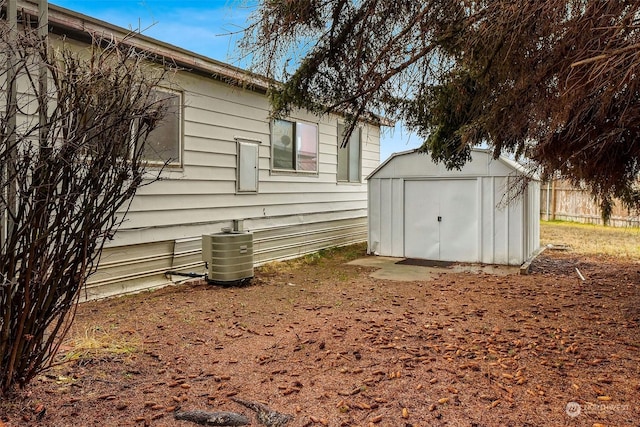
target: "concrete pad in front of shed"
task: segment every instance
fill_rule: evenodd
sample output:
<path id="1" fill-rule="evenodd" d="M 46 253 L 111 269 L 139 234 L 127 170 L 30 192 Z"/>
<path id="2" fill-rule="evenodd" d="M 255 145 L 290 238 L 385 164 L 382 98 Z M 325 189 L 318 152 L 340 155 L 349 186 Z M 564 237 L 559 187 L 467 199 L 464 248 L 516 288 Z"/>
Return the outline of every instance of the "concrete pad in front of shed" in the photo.
<path id="1" fill-rule="evenodd" d="M 502 276 L 519 273 L 519 266 L 468 264 L 456 263 L 448 267 L 434 267 L 415 265 L 397 264 L 406 258 L 402 258 L 379 256 L 368 256 L 350 262 L 347 264 L 378 268 L 377 270 L 370 274 L 371 277 L 385 280 L 404 281 L 413 281 L 430 280 L 442 274 L 453 273 L 467 273 L 474 274 L 483 273 Z"/>

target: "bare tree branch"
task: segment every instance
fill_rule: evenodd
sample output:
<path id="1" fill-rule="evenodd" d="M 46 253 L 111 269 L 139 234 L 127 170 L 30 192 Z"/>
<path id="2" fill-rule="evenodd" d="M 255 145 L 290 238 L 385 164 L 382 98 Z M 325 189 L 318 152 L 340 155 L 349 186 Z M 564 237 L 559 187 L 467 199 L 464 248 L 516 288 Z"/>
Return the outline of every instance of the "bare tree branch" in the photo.
<path id="1" fill-rule="evenodd" d="M 558 0 L 539 1 L 521 0 L 427 0 L 418 2 L 407 0 L 303 0 L 295 2 L 280 0 L 261 2 L 242 44 L 246 54 L 253 54 L 255 70 L 285 82 L 272 88 L 271 97 L 275 116 L 286 114 L 295 106 L 320 113 L 345 112 L 348 129 L 353 129 L 352 123 L 369 111 L 402 121 L 425 140 L 422 149 L 451 168 L 460 167 L 469 159 L 469 147 L 486 144 L 493 148 L 495 157 L 505 152 L 535 160 L 543 177 L 559 173 L 577 183 L 584 183 L 600 201 L 621 196 L 628 206 L 640 207 L 640 192 L 637 184 L 640 167 L 640 1 Z"/>
<path id="2" fill-rule="evenodd" d="M 155 100 L 153 90 L 165 77 L 166 69 L 150 66 L 144 55 L 124 43 L 95 39 L 92 51 L 87 58 L 64 47 L 52 49 L 27 26 L 12 38 L 6 21 L 0 21 L 0 52 L 12 52 L 17 61 L 12 79 L 6 79 L 6 70 L 0 71 L 0 90 L 5 91 L 10 84 L 19 84 L 18 98 L 3 97 L 5 104 L 0 106 L 0 164 L 4 165 L 0 182 L 0 210 L 8 221 L 7 233 L 0 247 L 0 394 L 8 393 L 15 385 L 24 385 L 49 364 L 70 325 L 81 290 L 87 279 L 95 271 L 103 247 L 122 223 L 137 188 L 158 178 L 162 168 L 149 171 L 144 155 L 144 141 L 163 117 L 166 107 Z M 39 64 L 44 64 L 51 84 L 46 94 L 38 80 Z M 13 118 L 18 118 L 15 129 L 8 125 Z M 37 112 L 44 114 L 40 121 Z"/>

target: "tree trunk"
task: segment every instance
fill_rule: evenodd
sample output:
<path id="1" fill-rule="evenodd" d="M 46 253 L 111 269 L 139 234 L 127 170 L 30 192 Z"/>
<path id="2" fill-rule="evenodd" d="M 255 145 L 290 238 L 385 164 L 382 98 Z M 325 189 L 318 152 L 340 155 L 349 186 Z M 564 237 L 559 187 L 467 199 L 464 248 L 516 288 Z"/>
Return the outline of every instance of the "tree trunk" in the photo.
<path id="1" fill-rule="evenodd" d="M 177 420 L 182 420 L 194 422 L 194 423 L 207 426 L 242 426 L 251 424 L 249 418 L 242 414 L 231 412 L 210 412 L 199 410 L 194 410 L 190 411 L 179 411 L 174 413 L 174 418 Z"/>

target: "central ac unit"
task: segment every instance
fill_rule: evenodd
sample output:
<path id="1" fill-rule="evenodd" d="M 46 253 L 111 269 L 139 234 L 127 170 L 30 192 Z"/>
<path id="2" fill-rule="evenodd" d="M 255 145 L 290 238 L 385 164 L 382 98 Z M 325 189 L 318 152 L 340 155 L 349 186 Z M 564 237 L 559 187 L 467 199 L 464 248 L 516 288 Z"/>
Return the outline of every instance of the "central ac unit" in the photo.
<path id="1" fill-rule="evenodd" d="M 245 232 L 229 231 L 202 236 L 202 257 L 207 265 L 207 281 L 211 283 L 220 284 L 241 284 L 250 280 L 254 276 L 253 267 L 254 263 L 253 256 L 253 235 L 249 232 Z"/>

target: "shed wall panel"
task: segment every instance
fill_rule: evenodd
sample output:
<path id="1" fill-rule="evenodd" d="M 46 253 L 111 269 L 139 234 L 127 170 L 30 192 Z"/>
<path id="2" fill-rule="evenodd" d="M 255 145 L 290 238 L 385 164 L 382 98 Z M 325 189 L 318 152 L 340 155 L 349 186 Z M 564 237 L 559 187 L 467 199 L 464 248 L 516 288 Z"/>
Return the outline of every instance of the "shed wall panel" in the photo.
<path id="1" fill-rule="evenodd" d="M 495 253 L 495 212 L 494 193 L 495 177 L 484 177 L 480 178 L 481 184 L 481 193 L 480 197 L 481 203 L 481 223 L 480 228 L 481 240 L 480 244 L 481 262 L 490 264 L 494 262 Z"/>
<path id="2" fill-rule="evenodd" d="M 502 197 L 507 177 L 496 177 L 494 180 L 493 196 L 494 204 L 494 259 L 494 263 L 501 264 L 508 264 L 509 255 L 509 240 L 508 236 L 509 222 L 508 210 L 498 205 Z"/>
<path id="3" fill-rule="evenodd" d="M 393 207 L 389 201 L 392 200 L 392 194 L 393 188 L 391 179 L 381 180 L 380 189 L 380 198 L 381 202 L 380 209 L 380 253 L 387 254 L 392 254 L 392 228 L 391 223 L 393 216 Z"/>
<path id="4" fill-rule="evenodd" d="M 527 251 L 527 258 L 531 257 L 538 248 L 540 239 L 540 223 L 538 215 L 540 211 L 540 197 L 541 185 L 539 181 L 533 181 L 529 183 L 528 192 L 528 196 L 529 200 L 528 209 L 526 220 L 526 227 L 529 233 Z"/>
<path id="5" fill-rule="evenodd" d="M 511 202 L 506 209 L 508 210 L 509 218 L 509 226 L 508 230 L 509 242 L 509 264 L 516 265 L 521 264 L 526 258 L 524 252 L 524 235 L 525 231 L 523 222 L 524 218 L 524 205 L 521 195 Z"/>
<path id="6" fill-rule="evenodd" d="M 391 256 L 398 257 L 404 256 L 404 231 L 405 227 L 403 206 L 404 207 L 404 179 L 392 179 L 392 188 L 391 207 L 392 217 L 390 222 L 391 230 Z"/>
<path id="7" fill-rule="evenodd" d="M 381 203 L 380 198 L 381 190 L 380 188 L 382 179 L 374 179 L 369 182 L 368 191 L 368 250 L 367 248 L 368 253 L 379 253 L 380 247 L 379 249 L 381 230 Z"/>

